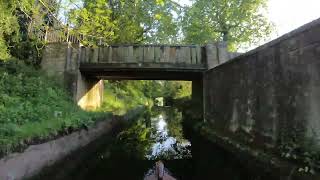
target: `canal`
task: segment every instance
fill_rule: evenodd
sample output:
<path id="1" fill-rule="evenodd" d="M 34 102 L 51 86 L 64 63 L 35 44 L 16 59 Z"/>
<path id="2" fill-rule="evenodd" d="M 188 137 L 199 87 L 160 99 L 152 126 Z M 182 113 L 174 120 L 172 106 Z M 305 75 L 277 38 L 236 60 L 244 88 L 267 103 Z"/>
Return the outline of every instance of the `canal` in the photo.
<path id="1" fill-rule="evenodd" d="M 155 172 L 155 163 L 161 160 L 164 165 L 166 173 L 176 179 L 215 179 L 246 180 L 251 179 L 248 174 L 250 174 L 236 159 L 224 150 L 205 140 L 196 134 L 192 134 L 189 139 L 185 139 L 185 130 L 182 123 L 184 118 L 181 111 L 173 107 L 153 107 L 142 112 L 132 120 L 125 123 L 111 134 L 101 139 L 88 150 L 75 153 L 70 157 L 57 164 L 55 167 L 35 178 L 36 179 L 60 179 L 67 180 L 71 179 L 78 180 L 106 179 L 135 180 L 149 179 Z"/>

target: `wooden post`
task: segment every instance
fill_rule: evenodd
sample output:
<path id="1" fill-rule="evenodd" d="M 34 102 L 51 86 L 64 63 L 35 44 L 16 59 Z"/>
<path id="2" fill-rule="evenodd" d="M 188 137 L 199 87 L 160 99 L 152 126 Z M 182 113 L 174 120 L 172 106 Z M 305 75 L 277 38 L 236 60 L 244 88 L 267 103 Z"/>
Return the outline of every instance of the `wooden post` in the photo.
<path id="1" fill-rule="evenodd" d="M 197 52 L 196 54 L 197 50 L 196 52 L 196 47 L 193 47 L 190 49 L 191 53 L 191 64 L 197 64 Z"/>
<path id="2" fill-rule="evenodd" d="M 108 48 L 108 62 L 112 62 L 113 61 L 112 56 L 113 58 L 113 48 L 114 47 L 110 46 Z"/>
<path id="3" fill-rule="evenodd" d="M 133 50 L 133 46 L 129 46 L 128 48 L 127 46 L 127 58 L 126 62 L 131 62 L 129 63 L 134 62 Z"/>
<path id="4" fill-rule="evenodd" d="M 206 48 L 206 59 L 207 57 L 206 62 L 209 70 L 210 69 L 211 69 L 219 64 L 219 61 L 217 48 L 215 44 L 207 44 L 205 50 Z"/>
<path id="5" fill-rule="evenodd" d="M 201 47 L 197 45 L 196 48 L 196 60 L 197 58 L 196 64 L 202 64 L 202 58 Z"/>
<path id="6" fill-rule="evenodd" d="M 162 55 L 161 50 L 159 46 L 155 47 L 154 48 L 154 62 L 159 63 L 161 58 L 161 53 Z"/>
<path id="7" fill-rule="evenodd" d="M 152 46 L 145 46 L 144 49 L 144 62 L 154 62 L 154 47 Z"/>
<path id="8" fill-rule="evenodd" d="M 170 47 L 169 52 L 169 62 L 174 64 L 175 62 L 176 64 L 176 56 L 177 52 L 176 54 L 176 48 L 174 47 Z"/>
<path id="9" fill-rule="evenodd" d="M 133 54 L 134 62 L 137 63 L 142 62 L 144 61 L 144 57 L 143 54 L 144 48 L 140 46 L 134 46 L 133 49 Z"/>
<path id="10" fill-rule="evenodd" d="M 227 62 L 229 60 L 227 48 L 227 42 L 222 41 L 224 42 L 219 42 L 217 43 L 218 55 L 219 64 L 221 64 Z"/>
<path id="11" fill-rule="evenodd" d="M 99 48 L 94 48 L 91 50 L 93 50 L 92 54 L 92 58 L 90 62 L 97 63 L 98 63 L 98 58 Z"/>

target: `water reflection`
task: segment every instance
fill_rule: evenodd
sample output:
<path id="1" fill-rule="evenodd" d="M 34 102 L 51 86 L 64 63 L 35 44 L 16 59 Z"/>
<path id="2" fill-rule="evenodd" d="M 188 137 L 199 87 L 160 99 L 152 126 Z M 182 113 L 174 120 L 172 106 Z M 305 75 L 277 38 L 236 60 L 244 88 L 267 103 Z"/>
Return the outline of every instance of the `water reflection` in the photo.
<path id="1" fill-rule="evenodd" d="M 182 113 L 175 108 L 161 107 L 156 107 L 151 109 L 147 109 L 133 120 L 128 122 L 111 136 L 107 136 L 99 141 L 97 147 L 93 149 L 93 152 L 85 152 L 79 155 L 75 154 L 69 163 L 63 161 L 56 171 L 42 179 L 51 180 L 66 180 L 73 179 L 77 180 L 98 179 L 121 179 L 139 180 L 150 177 L 156 174 L 154 163 L 159 160 L 163 160 L 166 174 L 177 179 L 190 180 L 199 179 L 212 179 L 211 177 L 218 179 L 243 180 L 254 179 L 249 177 L 247 172 L 235 157 L 221 148 L 211 143 L 190 129 L 184 127 L 184 130 L 192 142 L 192 146 L 184 137 L 182 125 Z M 81 163 L 73 163 L 73 158 L 76 159 L 81 158 Z M 64 173 L 63 178 L 59 174 Z M 71 170 L 64 170 L 69 167 Z M 191 155 L 191 147 L 192 149 L 192 158 Z"/>
<path id="2" fill-rule="evenodd" d="M 164 159 L 178 159 L 191 158 L 191 153 L 190 149 L 191 143 L 187 140 L 183 138 L 182 128 L 181 121 L 182 116 L 174 109 L 165 108 L 167 109 L 163 110 L 165 109 L 160 110 L 160 114 L 158 116 L 151 118 L 151 125 L 154 130 L 152 136 L 155 140 L 155 142 L 152 146 L 151 152 L 145 156 L 148 160 Z M 171 123 L 169 127 L 171 127 L 169 130 L 168 126 L 168 122 Z"/>

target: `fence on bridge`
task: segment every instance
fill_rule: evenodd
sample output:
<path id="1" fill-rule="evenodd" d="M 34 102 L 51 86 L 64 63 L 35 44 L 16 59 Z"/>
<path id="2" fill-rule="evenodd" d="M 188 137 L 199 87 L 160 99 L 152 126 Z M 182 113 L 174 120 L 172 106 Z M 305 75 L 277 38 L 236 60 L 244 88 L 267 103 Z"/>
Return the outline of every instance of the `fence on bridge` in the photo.
<path id="1" fill-rule="evenodd" d="M 218 42 L 204 46 L 196 45 L 108 45 L 104 43 L 104 37 L 86 36 L 72 32 L 66 26 L 65 30 L 48 30 L 42 35 L 38 37 L 48 43 L 66 43 L 77 44 L 80 46 L 80 53 L 79 58 L 81 64 L 94 64 L 105 63 L 112 64 L 119 63 L 126 64 L 143 63 L 144 67 L 149 63 L 164 65 L 165 64 L 176 65 L 180 65 L 180 67 L 184 67 L 186 65 L 196 67 L 207 67 L 210 69 L 231 59 L 239 55 L 239 53 L 231 53 L 227 51 L 226 42 Z M 85 41 L 95 42 L 93 46 L 81 47 L 81 42 Z"/>
<path id="2" fill-rule="evenodd" d="M 121 46 L 107 46 L 95 48 L 91 48 L 85 47 L 81 48 L 80 61 L 82 63 L 162 63 L 200 65 L 205 65 L 205 48 L 202 46 L 191 45 L 189 46 L 183 46 L 161 45 L 123 45 Z"/>

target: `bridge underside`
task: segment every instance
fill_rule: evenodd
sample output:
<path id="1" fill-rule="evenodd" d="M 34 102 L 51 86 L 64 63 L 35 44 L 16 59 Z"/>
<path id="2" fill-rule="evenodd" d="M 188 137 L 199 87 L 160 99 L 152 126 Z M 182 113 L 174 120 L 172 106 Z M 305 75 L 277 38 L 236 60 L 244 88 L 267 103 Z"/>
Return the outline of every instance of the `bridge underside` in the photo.
<path id="1" fill-rule="evenodd" d="M 97 64 L 93 63 L 81 63 L 80 68 L 80 72 L 84 75 L 88 77 L 95 78 L 113 80 L 191 80 L 189 81 L 196 80 L 201 80 L 203 76 L 203 72 L 207 69 L 200 65 L 186 65 L 182 64 L 178 66 L 176 65 L 164 64 L 146 63 L 140 64 L 134 63 L 130 64 L 112 63 L 101 63 Z"/>

